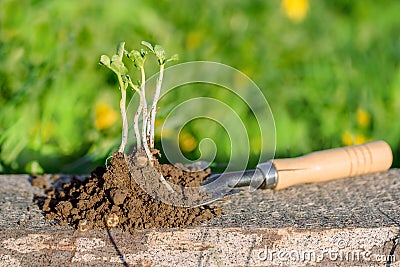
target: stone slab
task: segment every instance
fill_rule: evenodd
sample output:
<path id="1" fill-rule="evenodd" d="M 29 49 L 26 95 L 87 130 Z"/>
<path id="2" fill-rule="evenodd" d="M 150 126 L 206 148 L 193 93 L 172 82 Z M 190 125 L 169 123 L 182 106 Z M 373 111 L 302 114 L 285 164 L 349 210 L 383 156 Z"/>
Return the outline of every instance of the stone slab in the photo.
<path id="1" fill-rule="evenodd" d="M 345 179 L 318 184 L 301 185 L 279 191 L 267 190 L 250 191 L 246 189 L 241 193 L 213 203 L 224 210 L 224 215 L 213 220 L 195 227 L 180 229 L 162 229 L 142 230 L 133 235 L 116 230 L 105 231 L 95 230 L 80 232 L 67 226 L 61 227 L 45 220 L 40 210 L 32 201 L 34 196 L 44 194 L 41 190 L 30 185 L 30 177 L 26 175 L 0 175 L 0 266 L 161 266 L 312 266 L 316 265 L 331 266 L 400 266 L 400 169 L 392 169 L 386 172 Z"/>

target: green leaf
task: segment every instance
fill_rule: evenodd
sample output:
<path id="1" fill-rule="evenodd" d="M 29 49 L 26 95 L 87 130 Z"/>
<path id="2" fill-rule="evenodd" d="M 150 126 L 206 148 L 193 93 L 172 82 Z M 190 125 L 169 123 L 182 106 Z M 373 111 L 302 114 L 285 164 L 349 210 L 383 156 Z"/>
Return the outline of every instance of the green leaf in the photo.
<path id="1" fill-rule="evenodd" d="M 129 52 L 128 57 L 129 58 L 134 62 L 135 66 L 139 68 L 143 68 L 144 66 L 145 59 L 145 55 L 142 55 L 142 53 L 136 50 L 131 50 L 133 51 Z"/>
<path id="2" fill-rule="evenodd" d="M 143 58 L 144 57 L 149 53 L 145 50 L 143 48 L 142 50 L 141 48 L 140 52 Z"/>
<path id="3" fill-rule="evenodd" d="M 111 59 L 111 62 L 119 62 L 123 60 L 120 60 L 119 56 L 116 54 L 114 54 Z"/>
<path id="4" fill-rule="evenodd" d="M 125 85 L 128 86 L 130 79 L 129 75 L 122 75 L 121 77 Z"/>
<path id="5" fill-rule="evenodd" d="M 135 54 L 139 53 L 140 54 L 137 50 L 134 50 L 130 51 L 127 55 L 127 57 L 133 61 L 135 60 Z"/>
<path id="6" fill-rule="evenodd" d="M 122 61 L 113 61 L 111 64 L 110 68 L 117 74 L 122 75 L 124 75 L 128 73 L 128 69 L 127 69 Z"/>
<path id="7" fill-rule="evenodd" d="M 156 55 L 160 62 L 164 62 L 165 60 L 165 51 L 163 47 L 159 45 L 155 45 L 154 50 L 155 55 Z"/>
<path id="8" fill-rule="evenodd" d="M 111 61 L 109 57 L 107 55 L 103 55 L 100 57 L 100 61 L 99 63 L 109 68 L 110 68 Z"/>
<path id="9" fill-rule="evenodd" d="M 125 48 L 124 49 L 125 45 L 125 42 L 120 42 L 117 47 L 117 54 L 119 58 L 119 59 L 121 62 L 124 54 Z"/>
<path id="10" fill-rule="evenodd" d="M 123 89 L 126 90 L 129 85 L 128 80 L 129 82 L 129 77 L 126 75 L 121 75 L 121 77 L 123 84 Z"/>
<path id="11" fill-rule="evenodd" d="M 144 41 L 142 41 L 141 44 L 145 46 L 151 51 L 154 53 L 154 49 L 152 45 L 148 42 Z"/>
<path id="12" fill-rule="evenodd" d="M 166 60 L 167 62 L 171 61 L 175 61 L 179 60 L 179 58 L 178 54 L 174 54 L 174 55 L 170 57 L 170 58 Z"/>

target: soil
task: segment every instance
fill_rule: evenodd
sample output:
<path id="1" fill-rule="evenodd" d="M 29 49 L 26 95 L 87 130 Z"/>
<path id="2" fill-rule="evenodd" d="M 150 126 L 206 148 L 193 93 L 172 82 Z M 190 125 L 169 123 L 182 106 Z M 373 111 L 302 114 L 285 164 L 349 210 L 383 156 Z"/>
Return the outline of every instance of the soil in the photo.
<path id="1" fill-rule="evenodd" d="M 179 207 L 166 204 L 142 190 L 136 181 L 140 181 L 133 175 L 141 175 L 141 171 L 158 169 L 169 183 L 185 186 L 195 187 L 200 185 L 202 181 L 209 176 L 211 170 L 201 170 L 193 172 L 183 170 L 172 165 L 158 163 L 155 159 L 151 168 L 146 160 L 138 161 L 138 157 L 131 156 L 130 167 L 127 162 L 123 153 L 114 153 L 107 169 L 103 167 L 97 167 L 91 174 L 89 178 L 84 180 L 72 177 L 71 181 L 54 186 L 50 186 L 43 176 L 33 177 L 32 185 L 44 188 L 48 197 L 36 197 L 36 201 L 48 220 L 56 220 L 62 225 L 68 224 L 79 230 L 84 231 L 94 228 L 118 228 L 133 233 L 136 229 L 163 228 L 193 226 L 199 223 L 221 215 L 222 211 L 218 208 L 205 205 L 193 208 Z"/>

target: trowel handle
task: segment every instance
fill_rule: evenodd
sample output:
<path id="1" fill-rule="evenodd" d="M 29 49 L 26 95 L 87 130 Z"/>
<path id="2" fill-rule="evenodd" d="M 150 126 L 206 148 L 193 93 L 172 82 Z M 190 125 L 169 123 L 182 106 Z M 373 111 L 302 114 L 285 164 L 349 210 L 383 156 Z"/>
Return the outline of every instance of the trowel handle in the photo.
<path id="1" fill-rule="evenodd" d="M 277 183 L 274 189 L 282 189 L 294 185 L 304 183 L 311 183 L 322 182 L 342 178 L 388 170 L 392 163 L 392 152 L 390 147 L 385 141 L 375 141 L 360 145 L 350 146 L 314 152 L 301 157 L 286 159 L 277 159 L 273 161 L 277 174 Z"/>

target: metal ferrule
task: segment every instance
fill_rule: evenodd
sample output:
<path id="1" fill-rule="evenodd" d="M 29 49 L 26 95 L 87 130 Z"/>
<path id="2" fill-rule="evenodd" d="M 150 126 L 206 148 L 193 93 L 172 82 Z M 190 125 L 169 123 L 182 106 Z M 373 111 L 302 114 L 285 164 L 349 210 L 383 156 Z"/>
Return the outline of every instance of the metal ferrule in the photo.
<path id="1" fill-rule="evenodd" d="M 277 184 L 278 177 L 277 172 L 273 163 L 271 159 L 270 161 L 263 163 L 261 163 L 257 165 L 257 169 L 261 171 L 264 177 L 265 181 L 262 186 L 263 189 L 274 189 Z"/>

